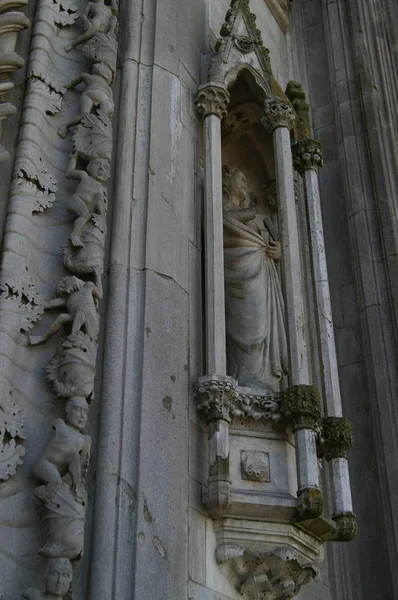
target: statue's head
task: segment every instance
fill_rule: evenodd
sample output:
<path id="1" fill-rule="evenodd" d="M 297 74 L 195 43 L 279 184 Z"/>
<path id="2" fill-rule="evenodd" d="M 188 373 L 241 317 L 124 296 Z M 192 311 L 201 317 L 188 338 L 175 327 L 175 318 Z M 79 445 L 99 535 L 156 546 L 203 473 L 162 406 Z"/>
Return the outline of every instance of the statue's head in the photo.
<path id="1" fill-rule="evenodd" d="M 75 276 L 66 276 L 61 278 L 58 282 L 56 289 L 56 294 L 60 297 L 66 295 L 70 295 L 70 294 L 79 290 L 85 285 L 85 282 Z"/>
<path id="2" fill-rule="evenodd" d="M 57 597 L 64 597 L 69 590 L 72 579 L 72 566 L 70 560 L 66 558 L 61 557 L 59 558 L 48 558 L 45 576 L 46 593 L 50 594 Z"/>
<path id="3" fill-rule="evenodd" d="M 244 206 L 248 190 L 246 177 L 240 169 L 236 167 L 223 166 L 223 197 L 231 201 L 240 206 Z"/>
<path id="4" fill-rule="evenodd" d="M 109 179 L 110 173 L 110 161 L 106 158 L 95 158 L 90 160 L 87 166 L 87 171 L 89 175 L 101 183 L 105 183 Z"/>
<path id="5" fill-rule="evenodd" d="M 75 428 L 79 430 L 83 430 L 87 424 L 88 408 L 88 404 L 85 398 L 81 397 L 73 397 L 68 400 L 65 407 L 66 413 L 66 420 L 68 424 Z"/>

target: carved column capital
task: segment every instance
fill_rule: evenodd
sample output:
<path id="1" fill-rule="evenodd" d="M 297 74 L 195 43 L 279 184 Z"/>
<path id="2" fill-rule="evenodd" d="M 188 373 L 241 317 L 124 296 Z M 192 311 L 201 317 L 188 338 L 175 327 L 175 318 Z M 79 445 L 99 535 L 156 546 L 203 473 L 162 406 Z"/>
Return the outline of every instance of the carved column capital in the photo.
<path id="1" fill-rule="evenodd" d="M 320 142 L 312 139 L 298 141 L 292 148 L 293 160 L 294 167 L 302 176 L 305 170 L 313 170 L 317 171 L 319 167 L 323 167 L 323 161 L 322 148 Z"/>
<path id="2" fill-rule="evenodd" d="M 218 83 L 209 83 L 199 87 L 198 90 L 195 101 L 196 110 L 200 118 L 203 120 L 209 115 L 213 114 L 219 117 L 219 119 L 223 119 L 226 115 L 230 97 L 229 93 L 226 87 Z"/>
<path id="3" fill-rule="evenodd" d="M 279 98 L 274 98 L 265 100 L 264 111 L 262 118 L 262 123 L 265 129 L 270 132 L 279 127 L 283 127 L 291 130 L 295 121 L 295 115 L 292 106 L 287 102 Z"/>
<path id="4" fill-rule="evenodd" d="M 206 421 L 209 422 L 216 419 L 224 420 L 230 423 L 231 417 L 231 411 L 235 405 L 234 401 L 238 398 L 237 381 L 230 377 L 224 376 L 209 375 L 199 379 L 196 395 L 196 401 L 197 409 L 205 414 Z"/>
<path id="5" fill-rule="evenodd" d="M 283 420 L 292 425 L 294 431 L 301 429 L 311 429 L 318 433 L 321 421 L 321 401 L 319 392 L 314 386 L 306 385 L 295 385 L 289 387 L 281 393 L 280 400 L 280 410 Z"/>
<path id="6" fill-rule="evenodd" d="M 322 420 L 322 441 L 319 453 L 320 457 L 324 457 L 327 461 L 338 458 L 347 458 L 348 452 L 352 446 L 353 441 L 352 426 L 349 420 L 344 417 L 327 417 Z"/>

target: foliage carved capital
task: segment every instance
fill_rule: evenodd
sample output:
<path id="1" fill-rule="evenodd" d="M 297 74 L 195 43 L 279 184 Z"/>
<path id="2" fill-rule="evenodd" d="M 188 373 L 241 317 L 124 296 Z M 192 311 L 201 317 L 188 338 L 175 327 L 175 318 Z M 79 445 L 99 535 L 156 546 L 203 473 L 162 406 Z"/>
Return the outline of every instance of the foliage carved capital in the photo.
<path id="1" fill-rule="evenodd" d="M 208 116 L 212 114 L 216 115 L 219 119 L 223 119 L 226 115 L 230 96 L 226 87 L 221 84 L 213 83 L 209 83 L 198 88 L 195 103 L 196 110 L 200 118 L 203 120 Z"/>
<path id="2" fill-rule="evenodd" d="M 279 127 L 285 127 L 291 130 L 295 121 L 295 115 L 292 106 L 285 100 L 278 98 L 274 98 L 265 100 L 264 111 L 262 118 L 262 124 L 267 131 L 272 132 Z"/>
<path id="3" fill-rule="evenodd" d="M 238 397 L 237 383 L 233 378 L 226 376 L 207 376 L 201 378 L 197 387 L 196 398 L 197 409 L 204 413 L 207 422 L 217 419 L 226 420 L 228 423 L 231 419 L 231 412 L 235 406 L 235 402 Z"/>
<path id="4" fill-rule="evenodd" d="M 344 417 L 325 417 L 322 422 L 322 442 L 320 449 L 320 455 L 328 461 L 338 458 L 347 458 L 348 452 L 351 449 L 353 441 L 352 426 L 350 421 Z"/>
<path id="5" fill-rule="evenodd" d="M 311 139 L 298 141 L 292 148 L 294 168 L 302 175 L 304 171 L 312 169 L 317 171 L 319 167 L 323 167 L 323 162 L 322 147 L 319 141 Z"/>
<path id="6" fill-rule="evenodd" d="M 306 385 L 295 385 L 289 387 L 281 393 L 280 400 L 280 411 L 283 420 L 292 425 L 294 431 L 301 429 L 312 429 L 318 433 L 321 420 L 321 401 L 319 392 L 314 386 Z"/>

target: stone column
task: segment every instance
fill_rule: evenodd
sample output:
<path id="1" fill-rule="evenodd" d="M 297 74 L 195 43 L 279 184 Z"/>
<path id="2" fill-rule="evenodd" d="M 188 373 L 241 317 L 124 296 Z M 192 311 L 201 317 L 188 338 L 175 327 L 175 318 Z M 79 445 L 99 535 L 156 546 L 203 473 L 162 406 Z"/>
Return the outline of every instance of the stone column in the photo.
<path id="1" fill-rule="evenodd" d="M 214 517 L 223 516 L 230 505 L 231 480 L 229 474 L 229 424 L 230 420 L 228 402 L 231 395 L 236 394 L 237 381 L 226 376 L 226 351 L 224 277 L 222 185 L 221 119 L 226 115 L 229 98 L 229 93 L 223 85 L 216 83 L 209 83 L 199 87 L 195 103 L 198 114 L 203 122 L 205 157 L 204 224 L 205 240 L 206 354 L 206 375 L 198 380 L 197 403 L 198 409 L 204 411 L 208 425 L 208 447 L 209 475 L 207 491 L 203 501 L 210 515 Z"/>
<path id="2" fill-rule="evenodd" d="M 290 380 L 292 384 L 309 385 L 308 357 L 304 329 L 304 314 L 297 217 L 296 211 L 290 133 L 295 118 L 292 106 L 281 98 L 266 99 L 262 121 L 266 130 L 273 133 L 275 164 L 282 246 L 282 254 L 290 361 Z M 295 429 L 296 455 L 298 482 L 298 503 L 299 517 L 305 519 L 318 516 L 322 511 L 321 493 L 319 487 L 319 483 L 316 448 L 316 434 L 314 428 L 307 427 L 305 423 Z M 317 498 L 316 502 L 311 502 L 311 497 Z"/>
<path id="3" fill-rule="evenodd" d="M 208 428 L 208 486 L 203 498 L 203 502 L 209 514 L 214 518 L 224 516 L 230 505 L 231 497 L 231 482 L 229 470 L 229 424 L 231 419 L 230 412 L 233 401 L 238 397 L 237 382 L 232 378 L 227 376 L 223 377 L 219 376 L 214 377 L 210 375 L 199 378 L 196 400 L 197 409 L 204 413 Z"/>
<path id="4" fill-rule="evenodd" d="M 308 221 L 310 237 L 319 333 L 327 412 L 329 419 L 324 420 L 324 434 L 335 449 L 337 442 L 330 442 L 330 436 L 340 435 L 346 442 L 342 444 L 347 450 L 341 451 L 325 450 L 326 458 L 331 461 L 331 467 L 333 484 L 334 506 L 333 519 L 337 526 L 337 534 L 342 541 L 353 538 L 356 532 L 355 517 L 353 513 L 349 475 L 346 453 L 351 445 L 350 423 L 342 417 L 342 409 L 331 305 L 320 198 L 317 172 L 319 167 L 324 165 L 320 143 L 309 138 L 296 143 L 293 149 L 293 158 L 294 166 L 304 179 L 306 195 Z M 347 526 L 352 535 L 347 530 Z"/>
<path id="5" fill-rule="evenodd" d="M 205 279 L 206 301 L 206 373 L 211 374 L 226 375 L 225 317 L 224 280 L 223 236 L 221 135 L 221 119 L 226 115 L 229 98 L 229 93 L 223 85 L 216 83 L 209 83 L 199 87 L 195 104 L 199 115 L 203 121 L 203 127 L 205 144 L 205 191 L 204 214 L 205 246 Z"/>

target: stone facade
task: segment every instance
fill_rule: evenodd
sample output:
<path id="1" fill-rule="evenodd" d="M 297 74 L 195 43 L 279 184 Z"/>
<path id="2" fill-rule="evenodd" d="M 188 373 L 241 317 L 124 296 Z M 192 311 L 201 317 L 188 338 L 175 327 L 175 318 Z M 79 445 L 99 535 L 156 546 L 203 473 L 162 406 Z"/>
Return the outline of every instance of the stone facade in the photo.
<path id="1" fill-rule="evenodd" d="M 283 600 L 390 600 L 398 596 L 398 459 L 396 415 L 398 349 L 397 342 L 397 91 L 394 67 L 397 57 L 398 6 L 391 0 L 370 3 L 319 0 L 133 0 L 123 3 L 101 0 L 0 0 L 0 233 L 0 599 L 147 600 Z"/>

